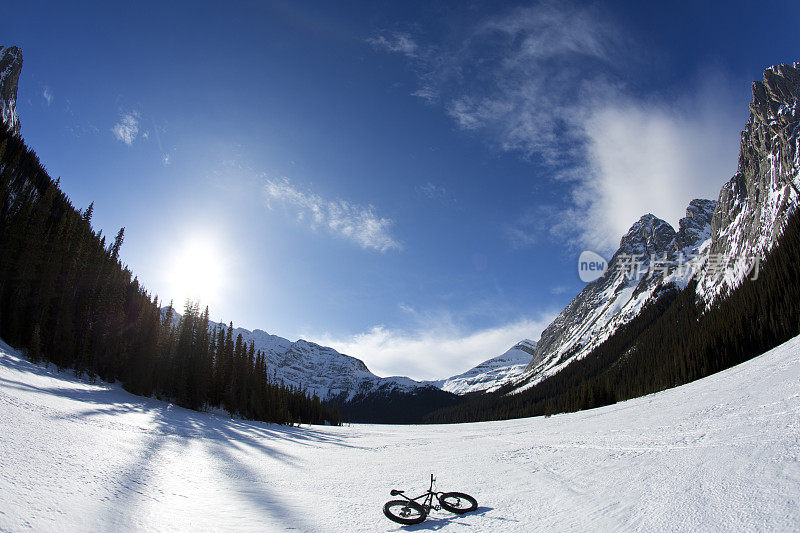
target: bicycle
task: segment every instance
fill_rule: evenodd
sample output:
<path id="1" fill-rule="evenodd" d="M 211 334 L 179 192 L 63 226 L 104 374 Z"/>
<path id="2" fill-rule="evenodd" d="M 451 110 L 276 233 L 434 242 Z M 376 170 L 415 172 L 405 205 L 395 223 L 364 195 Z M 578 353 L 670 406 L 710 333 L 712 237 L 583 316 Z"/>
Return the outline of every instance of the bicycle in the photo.
<path id="1" fill-rule="evenodd" d="M 425 520 L 432 509 L 437 510 L 443 509 L 456 514 L 463 514 L 477 509 L 477 501 L 470 495 L 459 492 L 438 492 L 434 491 L 435 476 L 431 473 L 431 484 L 427 492 L 414 498 L 407 497 L 402 490 L 391 490 L 390 495 L 395 496 L 402 496 L 405 500 L 391 500 L 384 505 L 383 510 L 386 517 L 395 522 L 406 525 L 418 524 Z M 418 499 L 423 499 L 422 503 L 417 503 Z M 434 504 L 434 498 L 439 503 Z"/>

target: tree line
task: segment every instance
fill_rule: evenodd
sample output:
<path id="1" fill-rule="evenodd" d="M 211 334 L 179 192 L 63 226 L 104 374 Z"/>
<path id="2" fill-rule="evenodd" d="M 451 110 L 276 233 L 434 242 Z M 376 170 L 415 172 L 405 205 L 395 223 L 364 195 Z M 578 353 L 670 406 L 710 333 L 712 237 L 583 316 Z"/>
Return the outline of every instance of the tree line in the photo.
<path id="1" fill-rule="evenodd" d="M 779 242 L 765 257 L 757 280 L 747 279 L 707 309 L 697 296 L 695 281 L 680 290 L 671 285 L 659 288 L 660 296 L 645 307 L 639 315 L 617 331 L 584 358 L 574 362 L 561 371 L 523 392 L 511 395 L 509 386 L 429 414 L 424 421 L 433 423 L 493 420 L 545 415 L 594 408 L 656 392 L 696 380 L 746 361 L 800 334 L 800 210 L 795 210 L 788 220 Z"/>
<path id="2" fill-rule="evenodd" d="M 281 423 L 340 423 L 338 407 L 296 387 L 287 386 L 267 373 L 267 355 L 244 342 L 240 334 L 233 338 L 233 326 L 210 328 L 208 307 L 201 313 L 197 304 L 187 301 L 182 318 L 176 323 L 171 304 L 162 310 L 157 297 L 150 295 L 118 257 L 125 236 L 123 227 L 109 243 L 104 235 L 91 229 L 93 204 L 84 210 L 75 209 L 56 181 L 52 180 L 34 152 L 4 126 L 0 124 L 0 337 L 35 361 L 45 361 L 108 381 L 119 380 L 125 389 L 133 393 L 171 401 L 190 409 L 223 408 L 233 414 L 251 419 Z"/>

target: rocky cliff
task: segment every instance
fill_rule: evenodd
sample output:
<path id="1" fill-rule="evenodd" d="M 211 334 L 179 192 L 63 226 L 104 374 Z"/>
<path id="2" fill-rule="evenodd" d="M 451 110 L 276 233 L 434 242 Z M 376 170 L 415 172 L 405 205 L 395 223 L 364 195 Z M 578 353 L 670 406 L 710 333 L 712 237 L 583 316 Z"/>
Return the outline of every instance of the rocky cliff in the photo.
<path id="1" fill-rule="evenodd" d="M 7 47 L 0 46 L 0 118 L 15 134 L 19 135 L 21 128 L 18 114 L 16 108 L 18 82 L 22 66 L 22 51 L 17 46 Z"/>
<path id="2" fill-rule="evenodd" d="M 726 294 L 742 281 L 759 257 L 772 247 L 782 232 L 788 216 L 796 207 L 800 193 L 797 182 L 800 169 L 800 103 L 800 63 L 776 65 L 764 71 L 763 80 L 754 82 L 752 86 L 753 102 L 749 105 L 750 117 L 741 136 L 740 152 L 737 172 L 722 188 L 712 222 L 712 241 L 708 251 L 716 263 L 726 266 L 725 274 L 721 276 L 710 268 L 704 268 L 699 278 L 698 294 L 710 304 L 717 298 Z"/>
<path id="3" fill-rule="evenodd" d="M 773 246 L 782 232 L 789 214 L 796 208 L 800 192 L 797 184 L 800 165 L 800 63 L 778 65 L 764 70 L 763 81 L 753 82 L 750 117 L 742 134 L 737 173 L 722 187 L 717 201 L 697 200 L 691 202 L 677 232 L 666 223 L 649 214 L 641 218 L 623 238 L 604 275 L 586 287 L 544 331 L 525 373 L 518 379 L 519 390 L 533 385 L 575 360 L 585 356 L 619 327 L 638 314 L 644 305 L 669 288 L 684 288 L 692 278 L 697 281 L 698 298 L 710 306 L 749 275 L 756 275 L 760 258 Z M 628 258 L 632 253 L 642 259 L 634 265 L 644 273 L 637 282 L 620 269 L 623 258 Z"/>

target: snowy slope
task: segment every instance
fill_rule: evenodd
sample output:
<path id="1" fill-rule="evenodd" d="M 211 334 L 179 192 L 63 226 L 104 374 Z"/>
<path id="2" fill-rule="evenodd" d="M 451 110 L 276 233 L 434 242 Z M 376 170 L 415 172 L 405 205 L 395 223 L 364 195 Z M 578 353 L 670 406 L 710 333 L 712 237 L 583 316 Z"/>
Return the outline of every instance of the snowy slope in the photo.
<path id="1" fill-rule="evenodd" d="M 463 394 L 480 391 L 490 392 L 495 390 L 523 373 L 534 353 L 536 342 L 527 339 L 520 342 L 503 354 L 483 362 L 464 373 L 448 378 L 431 382 L 434 385 L 446 391 L 458 394 Z"/>
<path id="2" fill-rule="evenodd" d="M 112 385 L 92 384 L 30 364 L 0 344 L 0 531 L 222 530 L 227 531 L 404 531 L 383 517 L 380 509 L 394 487 L 419 492 L 431 471 L 438 475 L 440 490 L 462 490 L 478 497 L 479 511 L 461 517 L 437 511 L 425 523 L 409 530 L 472 531 L 741 531 L 745 530 L 798 531 L 800 520 L 800 337 L 744 364 L 681 387 L 599 409 L 552 417 L 444 426 L 377 426 L 288 428 L 194 412 L 131 395 Z"/>
<path id="3" fill-rule="evenodd" d="M 650 214 L 642 216 L 621 239 L 619 248 L 608 263 L 608 269 L 599 279 L 587 285 L 544 331 L 525 372 L 513 378 L 517 392 L 531 387 L 587 355 L 622 326 L 635 318 L 647 304 L 670 288 L 683 288 L 703 263 L 696 258 L 701 258 L 710 241 L 711 219 L 716 205 L 714 201 L 695 199 L 690 203 L 677 231 L 666 222 Z"/>

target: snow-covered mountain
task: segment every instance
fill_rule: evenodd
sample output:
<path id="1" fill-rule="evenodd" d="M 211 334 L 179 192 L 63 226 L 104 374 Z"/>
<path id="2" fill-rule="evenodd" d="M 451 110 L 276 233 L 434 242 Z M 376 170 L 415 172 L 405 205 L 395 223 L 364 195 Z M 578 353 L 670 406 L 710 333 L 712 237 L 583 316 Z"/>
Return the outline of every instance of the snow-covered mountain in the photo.
<path id="1" fill-rule="evenodd" d="M 800 193 L 797 183 L 800 167 L 800 63 L 776 65 L 765 70 L 762 82 L 754 82 L 750 118 L 743 132 L 737 173 L 723 186 L 717 201 L 695 200 L 691 202 L 677 232 L 670 225 L 650 214 L 643 216 L 622 239 L 603 276 L 585 287 L 543 332 L 532 358 L 524 373 L 515 378 L 520 390 L 530 387 L 586 355 L 623 325 L 636 317 L 646 303 L 653 301 L 666 290 L 685 288 L 692 279 L 697 280 L 697 297 L 708 304 L 725 295 L 749 274 L 756 275 L 759 262 L 781 235 L 787 219 L 796 207 Z"/>
<path id="2" fill-rule="evenodd" d="M 412 393 L 420 389 L 431 388 L 435 386 L 427 382 L 419 382 L 406 377 L 380 377 L 373 374 L 362 360 L 340 353 L 334 349 L 301 339 L 293 342 L 285 338 L 270 334 L 260 329 L 250 330 L 235 327 L 232 333 L 233 340 L 240 334 L 245 344 L 253 343 L 256 349 L 265 353 L 269 372 L 287 385 L 299 387 L 324 399 L 334 397 L 348 401 L 357 395 L 362 397 L 376 393 Z M 211 322 L 209 327 L 215 330 L 226 325 Z M 179 324 L 180 314 L 173 312 L 173 323 Z"/>
<path id="3" fill-rule="evenodd" d="M 15 133 L 19 135 L 21 128 L 16 106 L 18 82 L 22 65 L 22 52 L 17 46 L 6 47 L 0 46 L 0 120 L 10 128 Z"/>
<path id="4" fill-rule="evenodd" d="M 461 374 L 444 379 L 430 382 L 443 390 L 459 395 L 479 391 L 491 392 L 523 373 L 535 351 L 536 342 L 527 339 L 520 342 L 503 354 L 483 362 Z"/>
<path id="5" fill-rule="evenodd" d="M 431 386 L 405 377 L 379 377 L 372 373 L 361 359 L 342 354 L 330 347 L 324 347 L 312 342 L 301 339 L 293 343 L 283 352 L 272 351 L 268 366 L 275 371 L 276 375 L 286 383 L 301 386 L 306 390 L 313 391 L 322 398 L 335 396 L 350 399 L 357 395 L 363 395 L 378 392 L 398 392 L 409 393 L 418 388 L 423 388 Z M 260 348 L 257 339 L 256 348 Z"/>
<path id="6" fill-rule="evenodd" d="M 317 394 L 321 398 L 335 398 L 346 401 L 356 400 L 362 404 L 372 401 L 383 401 L 390 396 L 396 399 L 405 394 L 416 394 L 426 390 L 438 389 L 458 395 L 479 391 L 492 391 L 523 372 L 535 350 L 536 342 L 528 340 L 523 340 L 503 354 L 483 362 L 464 373 L 444 379 L 428 381 L 416 381 L 404 376 L 381 377 L 374 375 L 362 360 L 339 352 L 332 348 L 301 339 L 294 342 L 259 329 L 234 328 L 232 334 L 234 340 L 239 334 L 246 345 L 253 342 L 256 350 L 260 350 L 266 355 L 269 372 L 286 384 L 296 386 Z M 180 314 L 173 310 L 173 325 L 179 324 Z M 209 327 L 215 330 L 227 325 L 211 322 Z"/>
<path id="7" fill-rule="evenodd" d="M 687 216 L 681 220 L 678 232 L 666 222 L 649 213 L 634 224 L 621 240 L 620 247 L 609 262 L 606 272 L 597 280 L 586 286 L 543 332 L 525 372 L 526 387 L 531 386 L 560 370 L 572 362 L 585 356 L 606 339 L 618 328 L 637 316 L 645 304 L 670 288 L 683 288 L 701 263 L 696 259 L 707 244 L 711 228 L 711 218 L 716 202 L 707 200 L 693 200 L 687 209 Z"/>

